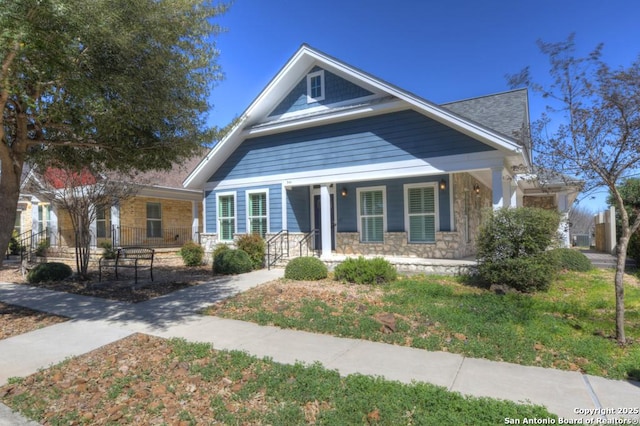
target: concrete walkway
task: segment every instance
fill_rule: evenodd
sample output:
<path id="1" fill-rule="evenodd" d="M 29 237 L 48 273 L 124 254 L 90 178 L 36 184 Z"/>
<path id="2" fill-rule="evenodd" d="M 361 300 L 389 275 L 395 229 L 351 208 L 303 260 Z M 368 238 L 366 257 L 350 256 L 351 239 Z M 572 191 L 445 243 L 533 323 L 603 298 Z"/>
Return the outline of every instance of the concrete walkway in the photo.
<path id="1" fill-rule="evenodd" d="M 210 342 L 215 349 L 241 350 L 259 357 L 271 357 L 275 362 L 288 363 L 299 361 L 307 363 L 320 362 L 328 368 L 337 370 L 343 375 L 357 373 L 380 376 L 406 383 L 421 381 L 435 384 L 467 395 L 491 397 L 525 403 L 541 404 L 564 419 L 592 419 L 596 422 L 620 417 L 607 410 L 640 407 L 640 383 L 610 380 L 580 373 L 468 358 L 445 352 L 430 352 L 412 348 L 277 328 L 197 314 L 203 307 L 260 284 L 282 276 L 282 270 L 258 271 L 243 275 L 221 278 L 204 285 L 184 289 L 144 303 L 132 304 L 50 291 L 26 286 L 0 283 L 0 301 L 69 317 L 73 320 L 0 341 L 0 386 L 10 377 L 29 375 L 71 356 L 79 355 L 137 332 L 164 337 L 181 337 L 191 341 Z M 28 424 L 0 403 L 0 425 Z M 640 420 L 640 414 L 625 417 Z"/>

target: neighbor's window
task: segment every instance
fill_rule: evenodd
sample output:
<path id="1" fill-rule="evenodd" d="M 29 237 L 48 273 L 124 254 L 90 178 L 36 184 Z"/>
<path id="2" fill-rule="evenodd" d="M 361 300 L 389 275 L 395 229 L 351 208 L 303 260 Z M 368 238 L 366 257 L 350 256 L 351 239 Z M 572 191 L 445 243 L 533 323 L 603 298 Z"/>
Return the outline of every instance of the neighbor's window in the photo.
<path id="1" fill-rule="evenodd" d="M 42 203 L 38 205 L 38 227 L 37 231 L 40 232 L 50 228 L 51 216 L 51 212 L 49 203 Z"/>
<path id="2" fill-rule="evenodd" d="M 220 240 L 225 241 L 231 241 L 235 232 L 235 195 L 231 194 L 227 195 L 218 195 L 218 213 L 219 227 L 218 231 Z"/>
<path id="3" fill-rule="evenodd" d="M 106 209 L 103 207 L 96 207 L 96 238 L 107 238 L 107 220 Z"/>
<path id="4" fill-rule="evenodd" d="M 384 187 L 378 187 L 374 188 L 366 188 L 358 189 L 358 203 L 359 225 L 360 238 L 361 242 L 383 242 L 385 227 L 385 208 L 386 196 Z"/>
<path id="5" fill-rule="evenodd" d="M 249 233 L 254 233 L 259 235 L 264 239 L 267 232 L 268 225 L 267 198 L 267 193 L 265 192 L 248 193 L 248 229 Z"/>
<path id="6" fill-rule="evenodd" d="M 408 239 L 410 243 L 435 243 L 435 238 L 437 217 L 436 214 L 437 208 L 436 189 L 435 184 L 422 184 L 418 185 L 405 185 L 405 192 L 406 214 L 405 221 L 405 225 L 408 232 Z"/>
<path id="7" fill-rule="evenodd" d="M 149 202 L 146 206 L 147 216 L 147 238 L 162 238 L 162 228 L 161 207 L 161 203 L 153 203 Z"/>
<path id="8" fill-rule="evenodd" d="M 325 96 L 324 74 L 324 70 L 319 70 L 321 71 L 314 72 L 307 75 L 307 103 L 311 103 L 319 101 L 324 100 Z"/>

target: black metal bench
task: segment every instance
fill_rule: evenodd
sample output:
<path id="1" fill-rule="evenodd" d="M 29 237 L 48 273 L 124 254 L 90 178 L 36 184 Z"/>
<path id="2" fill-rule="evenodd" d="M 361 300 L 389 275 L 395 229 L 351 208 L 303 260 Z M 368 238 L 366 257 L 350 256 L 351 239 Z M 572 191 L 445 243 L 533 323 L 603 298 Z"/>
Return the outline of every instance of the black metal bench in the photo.
<path id="1" fill-rule="evenodd" d="M 143 247 L 123 247 L 117 249 L 115 260 L 102 257 L 99 261 L 99 279 L 101 282 L 102 276 L 102 267 L 115 267 L 116 280 L 118 277 L 118 268 L 134 268 L 135 272 L 135 283 L 137 286 L 138 272 L 138 268 L 149 268 L 151 281 L 153 281 L 153 269 L 154 249 Z"/>

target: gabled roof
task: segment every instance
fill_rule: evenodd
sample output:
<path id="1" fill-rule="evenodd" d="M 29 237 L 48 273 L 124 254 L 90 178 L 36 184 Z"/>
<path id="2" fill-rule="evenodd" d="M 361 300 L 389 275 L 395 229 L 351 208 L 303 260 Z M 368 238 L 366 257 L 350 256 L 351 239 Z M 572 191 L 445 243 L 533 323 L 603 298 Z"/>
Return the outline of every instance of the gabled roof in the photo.
<path id="1" fill-rule="evenodd" d="M 464 117 L 453 109 L 439 106 L 326 54 L 303 44 L 299 49 L 253 101 L 241 116 L 235 127 L 216 145 L 210 151 L 185 180 L 183 184 L 187 188 L 201 188 L 209 178 L 247 137 L 267 134 L 314 126 L 406 109 L 412 109 L 509 155 L 519 155 L 523 150 L 518 140 L 509 135 L 488 127 L 481 121 Z M 310 114 L 301 114 L 292 119 L 274 121 L 268 115 L 292 89 L 316 65 L 360 86 L 374 94 L 374 99 L 360 104 L 326 109 Z"/>

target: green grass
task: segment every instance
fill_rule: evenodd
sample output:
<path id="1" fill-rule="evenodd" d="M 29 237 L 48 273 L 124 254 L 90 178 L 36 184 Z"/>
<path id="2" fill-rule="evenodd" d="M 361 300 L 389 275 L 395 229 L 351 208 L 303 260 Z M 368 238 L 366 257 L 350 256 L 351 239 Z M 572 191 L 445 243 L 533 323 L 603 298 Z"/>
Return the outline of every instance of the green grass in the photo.
<path id="1" fill-rule="evenodd" d="M 430 276 L 404 279 L 387 286 L 380 304 L 352 300 L 330 305 L 320 300 L 304 298 L 298 304 L 279 311 L 267 311 L 249 295 L 230 301 L 228 307 L 253 306 L 252 310 L 220 309 L 216 314 L 260 323 L 336 335 L 410 346 L 435 351 L 444 350 L 468 356 L 521 364 L 583 371 L 590 374 L 619 379 L 640 379 L 640 288 L 626 284 L 626 337 L 631 343 L 621 348 L 613 338 L 615 331 L 615 304 L 612 272 L 594 270 L 585 273 L 577 272 L 563 273 L 556 277 L 549 291 L 544 293 L 498 295 L 489 291 L 461 284 L 460 280 L 452 277 Z M 396 314 L 397 330 L 393 333 L 383 333 L 373 316 L 383 312 Z"/>

